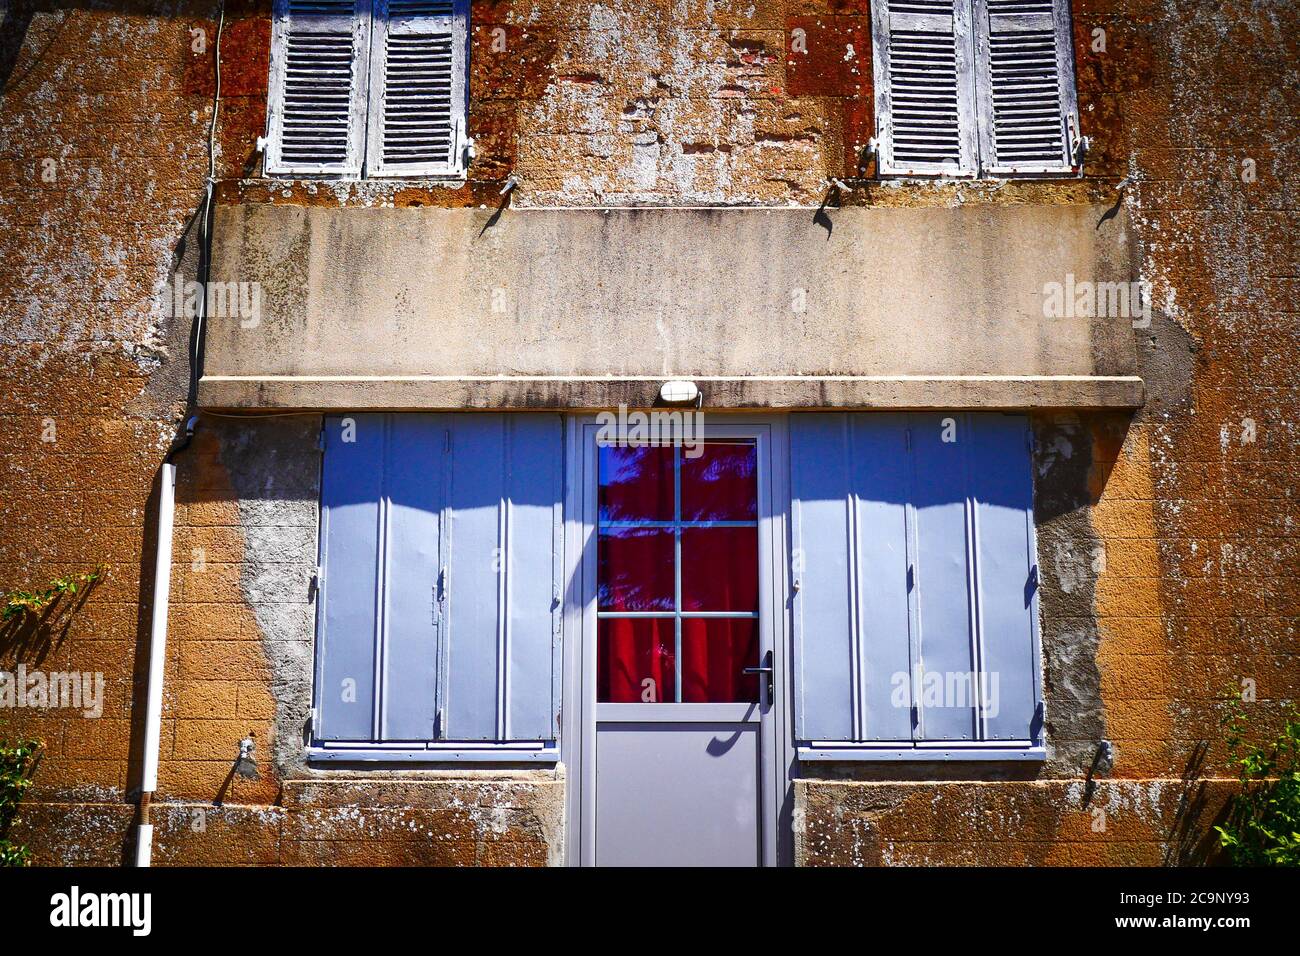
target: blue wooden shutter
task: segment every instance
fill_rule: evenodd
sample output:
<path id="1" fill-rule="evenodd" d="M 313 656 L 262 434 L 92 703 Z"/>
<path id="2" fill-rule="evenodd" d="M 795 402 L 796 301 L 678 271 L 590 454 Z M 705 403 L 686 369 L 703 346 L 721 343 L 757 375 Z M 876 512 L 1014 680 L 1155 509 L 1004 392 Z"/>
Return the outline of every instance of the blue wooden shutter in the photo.
<path id="1" fill-rule="evenodd" d="M 857 574 L 861 650 L 859 664 L 862 716 L 859 739 L 869 741 L 910 741 L 913 734 L 909 600 L 911 592 L 910 558 L 906 516 L 909 485 L 907 422 L 905 415 L 854 415 L 850 416 L 854 466 L 854 509 L 856 522 Z"/>
<path id="2" fill-rule="evenodd" d="M 375 727 L 376 663 L 379 643 L 381 567 L 380 521 L 386 424 L 384 415 L 360 415 L 325 419 L 326 450 L 322 467 L 322 496 L 320 561 L 324 572 L 318 595 L 317 676 L 316 698 L 318 718 L 314 736 L 321 741 L 372 741 Z"/>
<path id="3" fill-rule="evenodd" d="M 556 661 L 558 647 L 560 562 L 559 544 L 562 483 L 562 434 L 560 417 L 553 415 L 454 415 L 451 433 L 450 546 L 446 680 L 446 738 L 454 740 L 548 740 L 556 737 Z"/>
<path id="4" fill-rule="evenodd" d="M 976 736 L 973 676 L 976 662 L 970 561 L 972 551 L 967 504 L 967 452 L 973 441 L 964 414 L 939 413 L 911 415 L 913 453 L 913 520 L 916 545 L 914 615 L 917 640 L 914 649 L 920 667 L 917 682 L 921 737 L 928 740 L 973 740 Z"/>
<path id="5" fill-rule="evenodd" d="M 325 425 L 325 452 L 322 470 L 322 530 L 318 677 L 319 739 L 325 741 L 382 742 L 424 742 L 434 739 L 437 702 L 438 619 L 435 599 L 439 567 L 443 433 L 436 416 L 361 414 L 327 418 Z"/>
<path id="6" fill-rule="evenodd" d="M 436 728 L 439 619 L 440 528 L 443 503 L 442 468 L 446 434 L 438 415 L 391 415 L 388 424 L 388 445 L 385 460 L 385 543 L 381 702 L 379 739 L 388 742 L 433 740 Z"/>
<path id="7" fill-rule="evenodd" d="M 905 509 L 908 478 L 905 421 L 902 415 L 865 416 L 815 412 L 791 417 L 791 470 L 796 592 L 794 600 L 796 737 L 807 741 L 908 741 L 912 740 L 908 603 L 908 555 Z"/>
<path id="8" fill-rule="evenodd" d="M 562 554 L 563 430 L 559 415 L 516 415 L 508 418 L 511 439 L 508 467 L 506 595 L 507 599 L 506 740 L 547 740 L 557 738 L 560 632 L 562 617 L 563 571 Z"/>
<path id="9" fill-rule="evenodd" d="M 813 413 L 792 416 L 790 426 L 793 565 L 794 674 L 796 705 L 796 738 L 803 740 L 846 741 L 854 739 L 854 666 L 857 629 L 852 583 L 850 515 L 851 470 L 846 415 Z"/>
<path id="10" fill-rule="evenodd" d="M 320 719 L 314 736 L 322 742 L 392 743 L 542 741 L 556 738 L 561 575 L 562 431 L 558 415 L 466 415 L 370 414 L 327 418 L 322 473 L 321 559 L 324 570 L 319 598 L 317 703 Z"/>
<path id="11" fill-rule="evenodd" d="M 792 416 L 790 424 L 795 658 L 796 738 L 806 741 L 910 742 L 914 741 L 1034 740 L 1039 687 L 1031 469 L 1025 417 L 955 413 L 913 414 L 819 413 Z"/>
<path id="12" fill-rule="evenodd" d="M 977 600 L 982 668 L 990 694 L 983 707 L 984 737 L 990 740 L 1034 740 L 1041 730 L 1035 722 L 1039 691 L 1039 657 L 1037 631 L 1037 562 L 1033 520 L 1031 451 L 1029 426 L 1025 417 L 1006 415 L 970 415 L 970 426 L 973 433 L 970 486 L 976 536 Z"/>

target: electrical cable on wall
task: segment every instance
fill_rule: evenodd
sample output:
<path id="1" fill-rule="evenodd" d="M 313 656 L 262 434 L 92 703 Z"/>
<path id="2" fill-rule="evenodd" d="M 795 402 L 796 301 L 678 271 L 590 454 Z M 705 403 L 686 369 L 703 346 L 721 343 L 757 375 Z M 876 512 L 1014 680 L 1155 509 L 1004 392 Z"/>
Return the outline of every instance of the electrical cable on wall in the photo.
<path id="1" fill-rule="evenodd" d="M 217 35 L 214 44 L 215 78 L 213 108 L 208 137 L 208 166 L 200 218 L 199 305 L 191 335 L 193 341 L 185 419 L 159 469 L 159 505 L 146 693 L 144 747 L 135 849 L 135 866 L 151 866 L 153 838 L 150 810 L 157 783 L 161 741 L 161 718 L 166 652 L 176 475 L 175 456 L 190 445 L 197 423 L 196 407 L 203 325 L 207 314 L 207 292 L 210 263 L 210 218 L 215 178 L 215 136 L 220 100 L 220 47 L 224 23 L 224 2 L 219 2 Z"/>

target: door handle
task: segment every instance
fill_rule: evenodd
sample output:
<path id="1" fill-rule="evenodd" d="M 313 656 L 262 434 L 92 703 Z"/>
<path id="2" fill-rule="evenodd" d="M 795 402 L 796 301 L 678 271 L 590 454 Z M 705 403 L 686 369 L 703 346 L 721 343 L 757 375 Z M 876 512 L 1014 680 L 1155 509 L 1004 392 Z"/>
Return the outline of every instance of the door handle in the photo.
<path id="1" fill-rule="evenodd" d="M 770 705 L 774 695 L 773 677 L 774 671 L 772 651 L 768 650 L 763 656 L 761 665 L 742 667 L 742 673 L 746 675 L 765 675 L 768 701 Z"/>

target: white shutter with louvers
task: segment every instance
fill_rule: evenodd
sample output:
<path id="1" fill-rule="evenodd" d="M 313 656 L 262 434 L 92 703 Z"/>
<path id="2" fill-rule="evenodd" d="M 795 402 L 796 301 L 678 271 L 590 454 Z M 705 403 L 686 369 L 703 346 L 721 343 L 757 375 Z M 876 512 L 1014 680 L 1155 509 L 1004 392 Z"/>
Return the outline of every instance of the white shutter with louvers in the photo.
<path id="1" fill-rule="evenodd" d="M 1075 95 L 1068 0 L 974 0 L 977 94 L 979 106 L 981 163 L 984 173 L 1000 175 L 1069 171 L 1077 167 L 1078 119 Z"/>
<path id="2" fill-rule="evenodd" d="M 370 0 L 276 0 L 274 7 L 269 102 L 269 133 L 265 167 L 267 174 L 360 176 L 362 162 L 365 88 L 370 19 Z"/>
<path id="3" fill-rule="evenodd" d="M 379 176 L 457 175 L 463 171 L 466 109 L 466 0 L 377 0 L 372 35 L 372 73 L 368 121 L 367 174 Z"/>
<path id="4" fill-rule="evenodd" d="M 976 173 L 976 131 L 974 119 L 973 46 L 971 40 L 969 0 L 874 0 L 873 5 L 873 39 L 880 174 L 891 175 L 925 175 L 968 176 Z"/>

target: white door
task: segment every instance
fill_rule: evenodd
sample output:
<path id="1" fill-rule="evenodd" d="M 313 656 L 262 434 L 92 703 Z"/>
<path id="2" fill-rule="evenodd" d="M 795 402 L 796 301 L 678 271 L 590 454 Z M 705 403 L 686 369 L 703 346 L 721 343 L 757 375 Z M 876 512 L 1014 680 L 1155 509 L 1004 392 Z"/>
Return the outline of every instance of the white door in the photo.
<path id="1" fill-rule="evenodd" d="M 721 422 L 714 417 L 699 440 L 660 445 L 604 443 L 595 425 L 580 426 L 581 579 L 581 733 L 580 856 L 583 863 L 601 865 L 757 865 L 777 863 L 778 829 L 788 787 L 782 761 L 784 626 L 783 507 L 774 507 L 772 423 Z"/>

